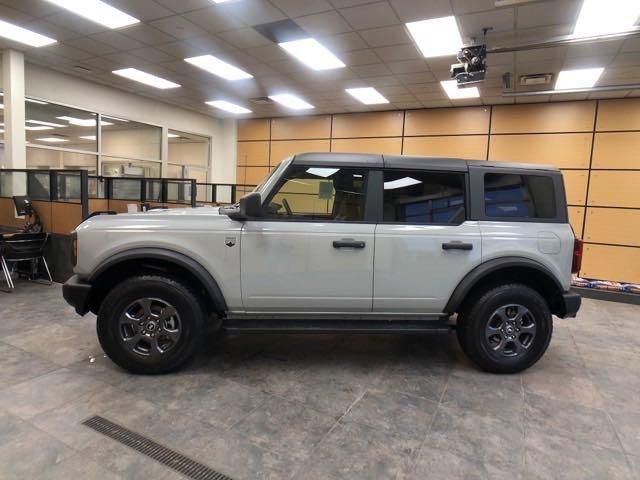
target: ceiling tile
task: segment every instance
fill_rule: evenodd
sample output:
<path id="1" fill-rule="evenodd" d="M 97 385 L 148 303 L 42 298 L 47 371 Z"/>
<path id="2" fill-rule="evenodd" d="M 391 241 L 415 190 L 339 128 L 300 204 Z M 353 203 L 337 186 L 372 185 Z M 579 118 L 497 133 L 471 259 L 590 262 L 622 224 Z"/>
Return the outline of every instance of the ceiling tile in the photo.
<path id="1" fill-rule="evenodd" d="M 127 0 L 109 0 L 109 4 L 142 21 L 148 21 L 172 15 L 173 11 L 162 6 L 154 0 L 137 0 L 133 1 Z"/>
<path id="2" fill-rule="evenodd" d="M 361 77 L 371 77 L 382 76 L 387 75 L 392 73 L 386 65 L 381 63 L 376 64 L 364 65 L 360 65 L 350 66 L 351 70 Z"/>
<path id="3" fill-rule="evenodd" d="M 204 8 L 211 5 L 211 0 L 154 0 L 155 2 L 168 8 L 177 13 L 182 13 L 197 9 Z"/>
<path id="4" fill-rule="evenodd" d="M 419 94 L 428 93 L 436 91 L 440 91 L 441 87 L 439 83 L 432 82 L 430 83 L 408 84 L 406 87 L 409 91 L 415 94 Z"/>
<path id="5" fill-rule="evenodd" d="M 238 29 L 220 33 L 217 35 L 227 42 L 237 48 L 248 48 L 264 46 L 273 44 L 272 42 L 253 29 L 254 28 L 246 28 Z"/>
<path id="6" fill-rule="evenodd" d="M 200 36 L 206 34 L 206 31 L 181 16 L 173 16 L 151 22 L 150 25 L 178 39 L 185 39 Z"/>
<path id="7" fill-rule="evenodd" d="M 486 12 L 463 15 L 457 18 L 461 31 L 462 35 L 468 38 L 473 37 L 482 38 L 483 28 L 492 28 L 492 32 L 510 31 L 514 29 L 515 17 L 514 8 L 502 9 Z"/>
<path id="8" fill-rule="evenodd" d="M 368 45 L 374 47 L 397 45 L 412 43 L 404 24 L 391 26 L 364 30 L 358 32 Z"/>
<path id="9" fill-rule="evenodd" d="M 341 8 L 340 13 L 349 23 L 353 28 L 358 30 L 363 29 L 367 29 L 397 24 L 400 23 L 395 13 L 387 1 L 365 5 L 342 9 Z"/>
<path id="10" fill-rule="evenodd" d="M 294 21 L 307 32 L 313 36 L 319 36 L 330 35 L 347 32 L 351 30 L 349 24 L 335 11 L 326 12 L 297 18 Z"/>
<path id="11" fill-rule="evenodd" d="M 285 60 L 290 58 L 286 52 L 279 46 L 275 44 L 268 45 L 254 48 L 250 48 L 246 49 L 246 52 L 256 58 L 262 61 L 274 61 Z"/>
<path id="12" fill-rule="evenodd" d="M 424 60 L 405 60 L 403 61 L 391 62 L 387 62 L 387 65 L 392 72 L 398 74 L 407 73 L 411 73 L 429 71 L 429 68 Z"/>
<path id="13" fill-rule="evenodd" d="M 488 10 L 494 9 L 494 0 L 451 0 L 454 15 L 459 15 L 478 12 Z"/>
<path id="14" fill-rule="evenodd" d="M 569 23 L 575 24 L 582 3 L 575 0 L 554 0 L 549 1 L 520 6 L 517 9 L 517 24 L 518 28 L 527 28 Z"/>
<path id="15" fill-rule="evenodd" d="M 137 48 L 141 48 L 145 46 L 143 43 L 128 37 L 116 31 L 105 31 L 91 36 L 91 38 L 95 40 L 111 46 L 117 50 L 124 51 Z"/>
<path id="16" fill-rule="evenodd" d="M 415 73 L 399 74 L 395 77 L 403 84 L 407 85 L 421 83 L 425 83 L 434 82 L 435 80 L 433 72 L 418 72 L 420 73 Z"/>
<path id="17" fill-rule="evenodd" d="M 79 38 L 83 35 L 82 34 L 64 27 L 42 20 L 36 20 L 22 25 L 23 27 L 55 39 L 58 41 L 64 41 L 68 39 Z"/>
<path id="18" fill-rule="evenodd" d="M 222 39 L 214 35 L 202 35 L 204 36 L 195 37 L 184 40 L 187 43 L 192 45 L 200 50 L 204 53 L 213 53 L 226 51 L 234 48 Z M 158 46 L 159 49 L 163 46 Z"/>
<path id="19" fill-rule="evenodd" d="M 33 16 L 22 11 L 0 4 L 0 18 L 6 21 L 17 24 L 21 24 L 33 20 Z"/>
<path id="20" fill-rule="evenodd" d="M 243 0 L 238 2 L 228 2 L 217 5 L 223 12 L 231 15 L 249 25 L 256 25 L 273 22 L 288 18 L 266 0 Z"/>
<path id="21" fill-rule="evenodd" d="M 125 36 L 136 40 L 142 44 L 150 45 L 154 46 L 160 44 L 174 42 L 176 39 L 172 36 L 157 29 L 149 25 L 143 23 L 141 24 L 134 25 L 126 29 L 122 30 L 122 34 Z"/>
<path id="22" fill-rule="evenodd" d="M 391 0 L 391 5 L 403 22 L 409 22 L 440 17 L 449 16 L 453 14 L 449 0 L 431 0 L 427 1 L 421 0 Z"/>
<path id="23" fill-rule="evenodd" d="M 317 13 L 332 10 L 333 6 L 326 0 L 301 1 L 299 0 L 270 0 L 273 4 L 290 17 L 295 17 Z"/>
<path id="24" fill-rule="evenodd" d="M 569 58 L 589 56 L 606 56 L 608 57 L 616 55 L 622 48 L 624 41 L 621 40 L 617 41 L 611 41 L 599 43 L 585 44 L 578 44 L 568 47 L 566 56 Z"/>
<path id="25" fill-rule="evenodd" d="M 186 58 L 201 55 L 205 53 L 205 49 L 199 46 L 188 43 L 185 41 L 178 41 L 171 43 L 167 44 L 159 45 L 155 47 L 176 58 Z"/>
<path id="26" fill-rule="evenodd" d="M 382 60 L 386 62 L 391 61 L 410 60 L 425 59 L 414 44 L 407 44 L 405 45 L 387 47 L 382 47 L 373 49 Z"/>
<path id="27" fill-rule="evenodd" d="M 347 66 L 380 63 L 380 58 L 372 50 L 368 49 L 361 50 L 357 50 L 348 52 L 343 52 L 341 55 L 341 59 L 345 62 Z"/>
<path id="28" fill-rule="evenodd" d="M 210 7 L 186 13 L 181 16 L 210 33 L 215 33 L 232 30 L 246 26 L 246 24 L 240 20 L 227 13 L 217 6 L 210 6 Z"/>
<path id="29" fill-rule="evenodd" d="M 329 0 L 332 5 L 336 8 L 340 8 L 349 7 L 362 4 L 371 3 L 371 0 Z"/>
<path id="30" fill-rule="evenodd" d="M 72 13 L 65 11 L 59 12 L 46 17 L 46 21 L 83 35 L 89 35 L 107 30 L 107 28 L 96 23 L 85 20 Z"/>
<path id="31" fill-rule="evenodd" d="M 611 63 L 615 58 L 612 56 L 606 57 L 602 56 L 594 57 L 584 56 L 586 57 L 582 57 L 566 58 L 563 63 L 561 63 L 556 69 L 570 69 L 593 68 L 605 67 Z"/>
<path id="32" fill-rule="evenodd" d="M 368 46 L 357 33 L 353 32 L 346 33 L 330 36 L 325 36 L 316 39 L 319 41 L 333 52 L 339 52 L 364 49 Z"/>
<path id="33" fill-rule="evenodd" d="M 621 51 L 626 53 L 627 52 L 635 52 L 640 51 L 640 37 L 635 37 L 637 38 L 631 38 L 624 41 Z"/>
<path id="34" fill-rule="evenodd" d="M 82 60 L 90 58 L 95 55 L 69 45 L 57 43 L 46 48 L 51 53 L 65 57 L 75 60 Z"/>
<path id="35" fill-rule="evenodd" d="M 66 40 L 64 43 L 65 45 L 79 48 L 96 56 L 107 55 L 105 54 L 113 53 L 117 50 L 113 47 L 90 37 L 76 38 L 78 39 Z"/>
<path id="36" fill-rule="evenodd" d="M 400 82 L 397 76 L 391 75 L 385 75 L 387 76 L 373 77 L 363 78 L 361 79 L 366 85 L 376 87 L 400 85 Z"/>
<path id="37" fill-rule="evenodd" d="M 9 7 L 29 14 L 35 17 L 41 17 L 59 12 L 59 7 L 47 2 L 40 0 L 14 0 L 10 2 L 3 2 L 8 4 Z"/>
<path id="38" fill-rule="evenodd" d="M 169 61 L 174 60 L 174 57 L 166 53 L 161 50 L 151 47 L 145 47 L 136 49 L 129 51 L 129 53 L 143 59 L 156 63 Z"/>

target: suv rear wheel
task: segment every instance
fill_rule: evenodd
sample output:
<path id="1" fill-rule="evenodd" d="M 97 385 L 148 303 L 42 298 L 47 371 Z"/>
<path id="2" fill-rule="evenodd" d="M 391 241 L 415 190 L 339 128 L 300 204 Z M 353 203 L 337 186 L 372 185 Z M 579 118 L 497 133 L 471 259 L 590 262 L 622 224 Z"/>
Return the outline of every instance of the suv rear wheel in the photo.
<path id="1" fill-rule="evenodd" d="M 471 301 L 459 316 L 456 327 L 458 339 L 463 350 L 471 360 L 484 370 L 495 373 L 516 373 L 533 365 L 546 351 L 552 335 L 552 317 L 547 303 L 538 292 L 522 284 L 510 284 L 492 287 L 482 292 Z"/>
<path id="2" fill-rule="evenodd" d="M 99 341 L 106 354 L 118 365 L 134 373 L 151 374 L 165 373 L 177 370 L 190 360 L 197 351 L 206 329 L 204 311 L 197 297 L 189 287 L 178 281 L 169 277 L 154 275 L 129 278 L 111 290 L 104 299 L 98 312 L 97 329 Z"/>

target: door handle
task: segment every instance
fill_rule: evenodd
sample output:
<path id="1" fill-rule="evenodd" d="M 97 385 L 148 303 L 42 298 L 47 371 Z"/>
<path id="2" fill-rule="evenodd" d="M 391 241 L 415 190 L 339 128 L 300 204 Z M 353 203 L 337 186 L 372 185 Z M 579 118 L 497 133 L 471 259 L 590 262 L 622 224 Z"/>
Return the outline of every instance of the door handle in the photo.
<path id="1" fill-rule="evenodd" d="M 350 248 L 361 249 L 365 248 L 365 243 L 364 241 L 342 240 L 335 240 L 337 241 L 333 241 L 333 248 Z"/>
<path id="2" fill-rule="evenodd" d="M 447 243 L 443 243 L 442 245 L 442 249 L 445 250 L 466 250 L 468 251 L 473 249 L 473 244 L 469 243 L 457 242 L 449 242 Z"/>

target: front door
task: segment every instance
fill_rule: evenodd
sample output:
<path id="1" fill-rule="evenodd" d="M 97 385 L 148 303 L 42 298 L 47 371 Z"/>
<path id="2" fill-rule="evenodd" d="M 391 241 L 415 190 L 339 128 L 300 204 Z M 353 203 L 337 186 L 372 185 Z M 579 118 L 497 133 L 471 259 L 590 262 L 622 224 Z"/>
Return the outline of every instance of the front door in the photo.
<path id="1" fill-rule="evenodd" d="M 247 220 L 242 230 L 241 245 L 241 274 L 243 303 L 246 312 L 372 312 L 373 282 L 374 223 L 364 223 L 367 176 L 367 169 L 360 168 L 292 166 L 288 170 L 268 198 L 263 200 L 264 209 L 263 218 Z"/>
<path id="2" fill-rule="evenodd" d="M 465 174 L 456 172 L 434 172 L 411 170 L 385 170 L 384 175 L 383 220 L 377 227 L 375 235 L 376 246 L 374 276 L 374 312 L 441 313 L 455 287 L 466 274 L 481 261 L 481 237 L 478 222 L 466 221 L 465 194 Z"/>

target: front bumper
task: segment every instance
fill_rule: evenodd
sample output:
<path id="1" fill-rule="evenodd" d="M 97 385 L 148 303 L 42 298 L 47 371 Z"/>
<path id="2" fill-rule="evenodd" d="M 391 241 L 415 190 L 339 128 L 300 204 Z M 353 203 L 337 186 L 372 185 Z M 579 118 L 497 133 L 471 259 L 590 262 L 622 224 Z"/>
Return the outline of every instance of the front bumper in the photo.
<path id="1" fill-rule="evenodd" d="M 78 275 L 72 275 L 63 285 L 62 289 L 64 298 L 69 304 L 75 308 L 76 312 L 80 315 L 85 315 L 89 310 L 89 298 L 92 285 L 81 280 Z"/>
<path id="2" fill-rule="evenodd" d="M 571 292 L 567 292 L 562 295 L 562 315 L 558 315 L 562 318 L 575 317 L 581 305 L 581 297 L 579 294 Z"/>

